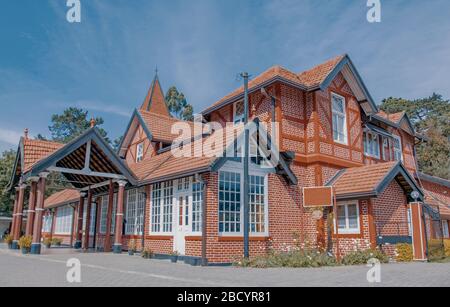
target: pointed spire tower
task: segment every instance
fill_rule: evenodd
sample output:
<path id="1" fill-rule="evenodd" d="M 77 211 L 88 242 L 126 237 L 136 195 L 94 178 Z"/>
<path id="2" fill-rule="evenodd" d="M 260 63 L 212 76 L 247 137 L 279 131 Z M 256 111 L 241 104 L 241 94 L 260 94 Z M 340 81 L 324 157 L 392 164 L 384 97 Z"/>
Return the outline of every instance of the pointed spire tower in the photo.
<path id="1" fill-rule="evenodd" d="M 165 97 L 161 86 L 159 81 L 158 74 L 158 70 L 156 69 L 154 78 L 151 85 L 146 97 L 140 109 L 140 110 L 154 113 L 170 117 L 170 114 L 165 102 Z"/>

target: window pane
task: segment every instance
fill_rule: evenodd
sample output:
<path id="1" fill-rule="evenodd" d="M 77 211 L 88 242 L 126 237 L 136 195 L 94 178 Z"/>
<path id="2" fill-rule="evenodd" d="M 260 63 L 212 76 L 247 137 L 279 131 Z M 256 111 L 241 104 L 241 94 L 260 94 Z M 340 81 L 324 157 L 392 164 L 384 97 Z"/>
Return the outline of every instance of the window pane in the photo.
<path id="1" fill-rule="evenodd" d="M 240 174 L 236 173 L 226 172 L 221 172 L 219 183 L 219 232 L 236 232 L 240 230 L 240 208 L 239 204 L 240 198 L 237 196 L 240 192 L 239 185 L 240 187 Z"/>
<path id="2" fill-rule="evenodd" d="M 348 205 L 347 208 L 348 213 L 349 227 L 350 229 L 354 229 L 358 227 L 358 218 L 357 209 L 357 205 Z"/>

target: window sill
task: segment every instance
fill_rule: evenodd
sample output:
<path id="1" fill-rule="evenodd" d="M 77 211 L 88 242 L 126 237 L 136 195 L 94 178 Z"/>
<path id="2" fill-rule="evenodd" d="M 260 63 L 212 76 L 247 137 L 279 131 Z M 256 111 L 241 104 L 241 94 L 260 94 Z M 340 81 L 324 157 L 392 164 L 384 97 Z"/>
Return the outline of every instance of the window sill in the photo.
<path id="1" fill-rule="evenodd" d="M 218 237 L 219 242 L 229 242 L 242 241 L 244 240 L 243 236 L 229 236 L 219 235 L 219 239 Z M 266 241 L 270 240 L 270 236 L 250 236 L 249 239 L 249 241 Z"/>
<path id="2" fill-rule="evenodd" d="M 148 235 L 144 238 L 150 240 L 171 240 L 173 239 L 173 235 L 172 234 L 168 235 L 161 235 L 151 234 L 153 235 Z"/>

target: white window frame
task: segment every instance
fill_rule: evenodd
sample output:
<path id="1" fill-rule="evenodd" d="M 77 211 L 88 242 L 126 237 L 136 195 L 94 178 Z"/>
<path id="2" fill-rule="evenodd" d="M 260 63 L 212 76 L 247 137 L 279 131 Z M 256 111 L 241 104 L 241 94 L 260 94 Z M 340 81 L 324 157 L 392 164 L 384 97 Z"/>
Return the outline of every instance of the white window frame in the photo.
<path id="1" fill-rule="evenodd" d="M 411 208 L 409 205 L 407 208 L 407 216 L 408 232 L 408 236 L 412 237 L 413 233 L 412 216 Z"/>
<path id="2" fill-rule="evenodd" d="M 394 135 L 393 136 L 394 139 L 393 146 L 394 160 L 403 162 L 404 160 L 403 155 L 403 151 L 402 140 L 400 136 Z M 400 149 L 396 149 L 395 142 L 395 140 L 398 140 Z M 399 153 L 401 158 L 400 160 L 397 159 L 397 155 L 395 155 Z"/>
<path id="3" fill-rule="evenodd" d="M 383 136 L 382 137 L 382 141 L 381 139 L 382 145 L 382 158 L 385 162 L 386 161 L 389 159 L 386 156 L 386 152 L 390 153 L 389 152 L 389 139 L 387 137 Z"/>
<path id="4" fill-rule="evenodd" d="M 448 220 L 443 220 L 441 221 L 442 225 L 443 233 L 443 237 L 444 239 L 448 239 L 450 236 L 449 229 L 449 225 Z"/>
<path id="5" fill-rule="evenodd" d="M 220 179 L 220 173 L 225 172 L 239 173 L 241 178 L 240 187 L 241 194 L 240 219 L 240 232 L 228 232 L 220 231 L 219 226 L 219 221 L 218 219 L 217 229 L 219 233 L 219 236 L 225 237 L 242 236 L 243 234 L 243 203 L 243 188 L 244 190 L 243 182 L 244 184 L 243 178 L 244 176 L 242 166 L 240 163 L 231 162 L 229 163 L 219 171 L 219 175 L 217 179 L 217 186 L 219 189 Z M 259 176 L 264 177 L 264 228 L 264 232 L 250 232 L 250 237 L 267 237 L 269 234 L 269 213 L 268 190 L 268 175 L 267 170 L 265 171 L 257 169 L 250 169 L 249 176 Z M 217 212 L 219 215 L 219 203 L 218 204 Z M 219 194 L 217 202 L 219 202 Z"/>
<path id="6" fill-rule="evenodd" d="M 361 234 L 360 212 L 359 203 L 358 201 L 348 201 L 346 202 L 338 202 L 337 205 L 340 206 L 344 206 L 346 224 L 346 228 L 344 229 L 338 229 L 338 235 L 344 234 L 352 234 L 357 235 Z M 357 221 L 357 228 L 350 228 L 349 226 L 350 224 L 348 214 L 348 206 L 351 205 L 356 205 Z M 338 227 L 338 223 L 336 217 L 334 218 L 334 222 L 335 234 Z M 338 220 L 340 216 L 338 214 Z"/>
<path id="7" fill-rule="evenodd" d="M 243 114 L 236 116 L 236 108 L 237 104 L 241 103 L 243 104 L 245 103 L 241 100 L 236 102 L 233 105 L 233 122 L 234 124 L 238 124 L 242 122 L 244 122 L 245 118 L 245 109 L 244 110 Z M 244 107 L 245 108 L 245 104 Z"/>
<path id="8" fill-rule="evenodd" d="M 127 191 L 126 200 L 126 220 L 125 235 L 142 235 L 143 231 L 145 210 L 146 205 L 146 201 L 143 195 L 143 188 L 137 188 L 135 189 L 131 189 Z"/>
<path id="9" fill-rule="evenodd" d="M 332 136 L 335 143 L 343 144 L 344 145 L 348 145 L 348 135 L 347 118 L 347 114 L 346 101 L 345 97 L 342 96 L 333 92 L 331 94 L 331 101 L 332 121 L 332 132 L 333 136 Z M 335 135 L 335 132 L 333 127 L 334 125 L 334 117 L 335 113 L 338 116 L 343 116 L 344 118 L 343 128 L 344 130 L 342 133 L 344 137 L 344 140 L 339 140 L 338 136 Z M 343 113 L 334 110 L 333 105 L 333 96 L 342 99 L 343 103 Z"/>
<path id="10" fill-rule="evenodd" d="M 190 203 L 192 207 L 190 210 L 190 233 L 193 235 L 202 235 L 202 223 L 203 207 L 204 187 L 201 182 L 193 182 L 191 186 L 191 193 L 192 199 Z M 197 229 L 194 229 L 194 225 L 195 225 Z M 199 188 L 195 191 L 193 190 Z M 196 217 L 194 220 L 194 216 Z"/>
<path id="11" fill-rule="evenodd" d="M 54 233 L 57 235 L 70 235 L 72 231 L 73 212 L 73 208 L 69 205 L 66 206 L 58 207 L 55 216 L 55 228 Z M 61 216 L 60 214 L 65 214 Z"/>
<path id="12" fill-rule="evenodd" d="M 43 216 L 42 231 L 44 233 L 50 233 L 51 231 L 52 223 L 53 221 L 52 216 L 51 214 L 47 214 Z"/>
<path id="13" fill-rule="evenodd" d="M 363 136 L 364 144 L 364 152 L 366 156 L 371 157 L 378 159 L 380 159 L 380 135 L 369 131 L 365 131 L 363 132 L 365 136 L 364 138 Z M 377 152 L 373 152 L 373 146 L 376 145 Z M 374 145 L 373 141 L 374 142 L 376 143 Z"/>
<path id="14" fill-rule="evenodd" d="M 175 212 L 174 210 L 176 202 L 175 193 L 177 185 L 175 185 L 176 181 L 173 180 L 152 184 L 151 188 L 150 215 L 150 220 L 149 235 L 163 235 L 172 236 L 174 233 L 174 220 Z M 171 225 L 171 231 L 164 231 L 165 224 L 166 226 Z M 159 197 L 155 200 L 155 193 L 159 190 Z M 169 217 L 169 220 L 165 222 L 164 219 L 165 216 Z M 167 200 L 171 200 L 171 204 L 166 203 Z M 157 202 L 158 206 L 156 208 L 155 203 Z M 154 228 L 154 226 L 158 226 L 158 229 Z M 157 214 L 155 214 L 155 210 L 157 210 Z M 153 223 L 157 220 L 157 224 Z M 160 188 L 156 189 L 157 185 Z M 171 197 L 167 197 L 171 195 Z"/>
<path id="15" fill-rule="evenodd" d="M 109 204 L 109 195 L 104 195 L 106 196 L 102 196 L 101 205 L 101 210 L 100 229 L 99 233 L 102 234 L 106 234 L 107 221 L 107 217 Z M 111 234 L 114 234 L 115 225 L 115 221 L 116 217 L 115 214 L 117 203 L 117 193 L 115 193 L 113 199 L 113 208 L 111 218 Z"/>
<path id="16" fill-rule="evenodd" d="M 136 145 L 136 163 L 138 163 L 142 161 L 144 156 L 144 142 L 141 142 Z"/>

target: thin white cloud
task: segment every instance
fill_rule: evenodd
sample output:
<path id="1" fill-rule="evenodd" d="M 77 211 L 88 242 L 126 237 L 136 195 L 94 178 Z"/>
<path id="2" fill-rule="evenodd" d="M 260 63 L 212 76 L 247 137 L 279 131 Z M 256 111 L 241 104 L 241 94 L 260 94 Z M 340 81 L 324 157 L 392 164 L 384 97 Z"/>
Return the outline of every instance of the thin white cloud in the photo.
<path id="1" fill-rule="evenodd" d="M 19 141 L 23 134 L 20 132 L 8 129 L 0 128 L 0 141 L 6 143 L 13 145 L 17 145 L 19 142 Z"/>

